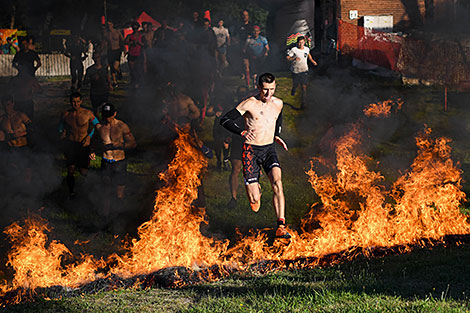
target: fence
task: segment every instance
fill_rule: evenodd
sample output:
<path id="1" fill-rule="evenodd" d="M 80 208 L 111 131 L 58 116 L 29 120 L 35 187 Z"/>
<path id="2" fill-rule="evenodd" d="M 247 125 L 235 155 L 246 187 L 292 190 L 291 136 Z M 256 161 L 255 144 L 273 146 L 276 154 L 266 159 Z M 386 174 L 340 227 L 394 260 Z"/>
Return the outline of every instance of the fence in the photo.
<path id="1" fill-rule="evenodd" d="M 338 48 L 342 54 L 346 54 L 362 61 L 374 64 L 398 72 L 404 76 L 416 78 L 444 85 L 470 86 L 470 41 L 464 38 L 450 39 L 448 35 L 434 35 L 432 39 L 405 37 L 395 34 L 376 31 L 344 22 L 340 20 L 338 24 Z"/>
<path id="2" fill-rule="evenodd" d="M 69 61 L 70 59 L 62 54 L 40 54 L 41 66 L 36 72 L 36 76 L 69 76 L 70 74 Z M 0 77 L 16 76 L 17 71 L 12 65 L 12 61 L 15 55 L 0 54 Z M 94 63 L 91 57 L 89 57 L 83 62 L 85 69 L 90 66 Z M 123 56 L 121 58 L 121 65 L 127 65 L 127 59 Z"/>

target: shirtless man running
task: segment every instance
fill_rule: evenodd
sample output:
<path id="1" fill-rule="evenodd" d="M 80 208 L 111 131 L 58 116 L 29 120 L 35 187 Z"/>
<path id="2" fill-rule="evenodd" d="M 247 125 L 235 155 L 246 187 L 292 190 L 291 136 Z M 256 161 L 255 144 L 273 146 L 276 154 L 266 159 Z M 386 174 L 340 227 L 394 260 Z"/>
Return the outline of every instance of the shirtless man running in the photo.
<path id="1" fill-rule="evenodd" d="M 254 212 L 258 212 L 261 203 L 261 195 L 259 181 L 261 166 L 267 174 L 271 183 L 273 194 L 273 201 L 274 207 L 277 217 L 277 224 L 276 237 L 281 238 L 290 238 L 291 236 L 287 231 L 285 225 L 285 201 L 282 184 L 280 163 L 279 163 L 273 143 L 275 141 L 283 147 L 287 151 L 288 149 L 286 144 L 279 135 L 281 130 L 283 101 L 274 96 L 276 86 L 275 77 L 269 73 L 260 75 L 258 83 L 259 95 L 251 97 L 243 101 L 235 108 L 230 111 L 221 118 L 221 125 L 230 131 L 243 137 L 245 141 L 242 150 L 243 174 L 244 174 L 246 190 L 251 207 Z M 242 129 L 234 121 L 242 115 L 245 121 L 246 129 Z"/>
<path id="2" fill-rule="evenodd" d="M 3 136 L 0 140 L 5 142 L 7 147 L 6 152 L 9 152 L 7 160 L 8 167 L 15 170 L 15 176 L 22 172 L 25 183 L 30 183 L 32 176 L 32 170 L 29 164 L 29 156 L 30 152 L 29 147 L 28 133 L 31 132 L 32 121 L 25 113 L 16 110 L 14 99 L 11 95 L 6 95 L 2 97 L 2 104 L 4 108 L 5 115 L 0 116 L 0 132 L 2 132 Z"/>
<path id="3" fill-rule="evenodd" d="M 121 54 L 122 52 L 121 48 L 121 44 L 124 40 L 122 33 L 117 29 L 115 29 L 113 23 L 110 21 L 108 21 L 108 29 L 106 34 L 106 38 L 108 43 L 108 63 L 110 67 L 112 78 L 113 85 L 116 86 L 117 84 L 117 79 L 120 79 L 121 74 L 120 65 Z"/>
<path id="4" fill-rule="evenodd" d="M 102 115 L 103 123 L 97 126 L 98 135 L 103 146 L 103 151 L 101 167 L 103 172 L 104 177 L 108 186 L 112 183 L 117 185 L 116 193 L 117 199 L 123 199 L 126 181 L 125 176 L 127 169 L 127 163 L 125 159 L 125 150 L 136 148 L 136 141 L 128 125 L 122 121 L 116 118 L 117 111 L 112 103 L 105 103 L 102 109 Z"/>
<path id="5" fill-rule="evenodd" d="M 66 139 L 65 149 L 64 153 L 67 163 L 67 175 L 66 179 L 69 189 L 69 193 L 72 198 L 75 194 L 74 189 L 75 184 L 74 173 L 77 166 L 82 176 L 86 176 L 90 161 L 90 141 L 94 133 L 95 127 L 99 122 L 98 120 L 90 110 L 81 107 L 82 101 L 81 93 L 75 92 L 70 95 L 71 108 L 63 113 L 60 119 L 58 130 L 61 134 L 61 139 Z M 89 129 L 91 123 L 91 131 Z"/>

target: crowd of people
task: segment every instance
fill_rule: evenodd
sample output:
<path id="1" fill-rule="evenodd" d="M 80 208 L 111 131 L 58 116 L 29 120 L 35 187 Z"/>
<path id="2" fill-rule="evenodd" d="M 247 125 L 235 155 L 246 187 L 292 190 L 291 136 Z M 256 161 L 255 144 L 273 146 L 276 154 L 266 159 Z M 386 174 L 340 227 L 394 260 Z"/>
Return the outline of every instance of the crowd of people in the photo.
<path id="1" fill-rule="evenodd" d="M 280 166 L 272 146 L 264 152 L 266 143 L 271 145 L 275 140 L 287 149 L 277 132 L 257 141 L 251 127 L 255 123 L 251 115 L 260 115 L 261 120 L 269 116 L 269 123 L 281 120 L 282 100 L 273 97 L 275 86 L 274 76 L 262 74 L 266 72 L 265 63 L 270 50 L 268 41 L 261 33 L 261 27 L 251 24 L 249 12 L 245 10 L 241 15 L 241 21 L 237 26 L 226 28 L 222 18 L 216 19 L 213 27 L 209 18 L 201 19 L 198 12 L 193 12 L 192 20 L 176 19 L 176 24 L 172 26 L 164 19 L 158 28 L 146 21 L 141 25 L 135 21 L 130 22 L 132 30 L 127 36 L 109 20 L 101 35 L 87 41 L 75 33 L 64 45 L 64 53 L 70 60 L 71 81 L 69 102 L 71 107 L 64 111 L 59 118 L 58 135 L 62 140 L 67 172 L 65 179 L 70 199 L 76 197 L 75 171 L 86 177 L 91 160 L 95 160 L 97 150 L 101 155 L 101 171 L 105 193 L 119 200 L 124 199 L 127 173 L 126 151 L 135 148 L 137 143 L 128 125 L 116 117 L 117 109 L 108 99 L 111 92 L 123 83 L 122 76 L 121 59 L 127 58 L 129 77 L 129 96 L 141 89 L 156 90 L 161 104 L 162 124 L 172 128 L 188 125 L 194 135 L 196 146 L 208 157 L 216 156 L 216 169 L 229 171 L 230 199 L 226 207 L 235 209 L 238 199 L 239 173 L 243 170 L 246 188 L 250 203 L 254 212 L 259 209 L 260 197 L 258 180 L 262 166 L 273 184 L 275 209 L 278 216 L 278 225 L 282 236 L 289 236 L 284 226 L 284 199 L 280 177 Z M 20 49 L 13 59 L 13 66 L 19 73 L 9 81 L 8 92 L 3 95 L 0 113 L 0 140 L 3 150 L 10 152 L 3 165 L 17 167 L 26 184 L 31 180 L 31 169 L 28 164 L 17 165 L 21 155 L 30 155 L 34 137 L 34 109 L 33 94 L 43 92 L 34 73 L 42 64 L 31 38 L 21 38 Z M 305 38 L 300 37 L 297 46 L 288 51 L 286 58 L 292 65 L 293 82 L 292 95 L 301 86 L 303 104 L 307 83 L 308 61 L 316 65 L 305 44 Z M 237 88 L 236 100 L 228 98 L 220 78 L 228 71 L 241 76 L 245 84 Z M 197 133 L 206 116 L 214 116 L 212 149 L 208 148 L 198 137 Z M 253 172 L 253 165 L 246 158 L 259 145 L 265 147 L 253 155 L 261 160 Z M 84 99 L 80 92 L 84 85 L 89 87 L 91 110 L 83 106 Z M 275 109 L 266 111 L 266 116 L 255 107 L 271 102 Z M 102 212 L 107 217 L 112 210 L 110 201 L 104 201 Z M 83 61 L 91 55 L 94 64 L 85 70 Z M 234 125 L 245 125 L 248 131 L 242 135 Z M 281 126 L 272 124 L 267 127 L 269 131 Z M 252 87 L 259 88 L 254 93 Z"/>

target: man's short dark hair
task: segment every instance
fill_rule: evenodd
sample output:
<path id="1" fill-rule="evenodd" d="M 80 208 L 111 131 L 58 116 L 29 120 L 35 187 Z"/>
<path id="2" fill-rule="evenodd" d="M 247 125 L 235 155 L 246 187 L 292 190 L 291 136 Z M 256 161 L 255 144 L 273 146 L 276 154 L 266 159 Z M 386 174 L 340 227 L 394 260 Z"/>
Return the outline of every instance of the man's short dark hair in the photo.
<path id="1" fill-rule="evenodd" d="M 14 98 L 13 95 L 9 94 L 6 94 L 2 96 L 1 101 L 3 104 L 7 104 L 5 103 L 12 101 L 10 102 L 14 102 Z"/>
<path id="2" fill-rule="evenodd" d="M 300 42 L 298 41 L 303 40 L 305 41 L 306 40 L 304 36 L 298 36 L 296 40 L 296 42 Z"/>
<path id="3" fill-rule="evenodd" d="M 72 101 L 72 99 L 77 98 L 78 98 L 82 99 L 82 95 L 78 92 L 75 92 L 71 93 L 69 100 Z"/>
<path id="4" fill-rule="evenodd" d="M 275 78 L 273 74 L 269 73 L 265 73 L 261 75 L 260 76 L 258 80 L 258 86 L 263 87 L 263 84 L 266 83 L 273 83 L 275 80 Z"/>

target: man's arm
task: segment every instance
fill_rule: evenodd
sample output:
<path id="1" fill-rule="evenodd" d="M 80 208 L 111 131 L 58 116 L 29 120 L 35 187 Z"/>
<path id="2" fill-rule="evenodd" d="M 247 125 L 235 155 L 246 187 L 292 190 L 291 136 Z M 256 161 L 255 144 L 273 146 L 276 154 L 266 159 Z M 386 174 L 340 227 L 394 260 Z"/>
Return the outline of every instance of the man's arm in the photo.
<path id="1" fill-rule="evenodd" d="M 275 131 L 274 136 L 274 140 L 279 144 L 287 151 L 288 151 L 288 149 L 287 145 L 284 141 L 280 136 L 280 134 L 282 130 L 282 123 L 283 119 L 282 114 L 282 107 L 278 117 L 276 121 Z M 282 106 L 282 102 L 281 100 L 281 104 Z"/>
<path id="2" fill-rule="evenodd" d="M 18 54 L 19 56 L 18 52 L 17 55 L 16 53 L 12 61 L 12 66 L 17 69 L 18 69 Z"/>
<path id="3" fill-rule="evenodd" d="M 188 104 L 189 114 L 189 118 L 193 120 L 199 118 L 200 114 L 200 111 L 194 103 L 194 101 L 190 98 L 188 96 Z"/>
<path id="4" fill-rule="evenodd" d="M 36 63 L 35 70 L 36 70 L 40 67 L 41 67 L 42 64 L 40 58 L 38 54 L 36 52 L 36 57 L 35 61 L 36 59 Z"/>
<path id="5" fill-rule="evenodd" d="M 267 56 L 269 52 L 270 49 L 269 44 L 266 38 L 265 41 L 265 51 L 264 56 Z"/>
<path id="6" fill-rule="evenodd" d="M 319 65 L 317 63 L 313 58 L 309 52 L 308 57 L 308 61 L 309 59 L 311 63 L 315 65 L 313 66 L 315 66 Z"/>
<path id="7" fill-rule="evenodd" d="M 64 117 L 64 113 L 63 112 L 58 123 L 58 127 L 57 129 L 61 136 L 59 137 L 62 139 L 64 139 L 66 137 L 66 133 Z"/>
<path id="8" fill-rule="evenodd" d="M 136 142 L 135 138 L 131 132 L 130 129 L 127 124 L 123 123 L 122 129 L 123 133 L 124 142 L 122 146 L 123 149 L 132 149 L 136 147 Z"/>
<path id="9" fill-rule="evenodd" d="M 237 107 L 228 112 L 223 116 L 221 117 L 220 121 L 220 125 L 222 126 L 231 132 L 241 136 L 248 140 L 254 140 L 255 138 L 254 134 L 254 130 L 245 130 L 240 127 L 235 121 L 244 115 L 248 111 L 248 107 L 251 99 L 246 99 L 240 103 Z"/>
<path id="10" fill-rule="evenodd" d="M 99 120 L 95 117 L 93 113 L 90 113 L 89 123 L 93 124 L 92 125 L 92 129 L 88 135 L 91 139 L 92 138 L 95 132 L 95 129 L 98 124 L 99 124 Z"/>
<path id="11" fill-rule="evenodd" d="M 286 58 L 289 61 L 294 61 L 296 58 L 295 54 L 292 50 L 288 50 Z"/>

